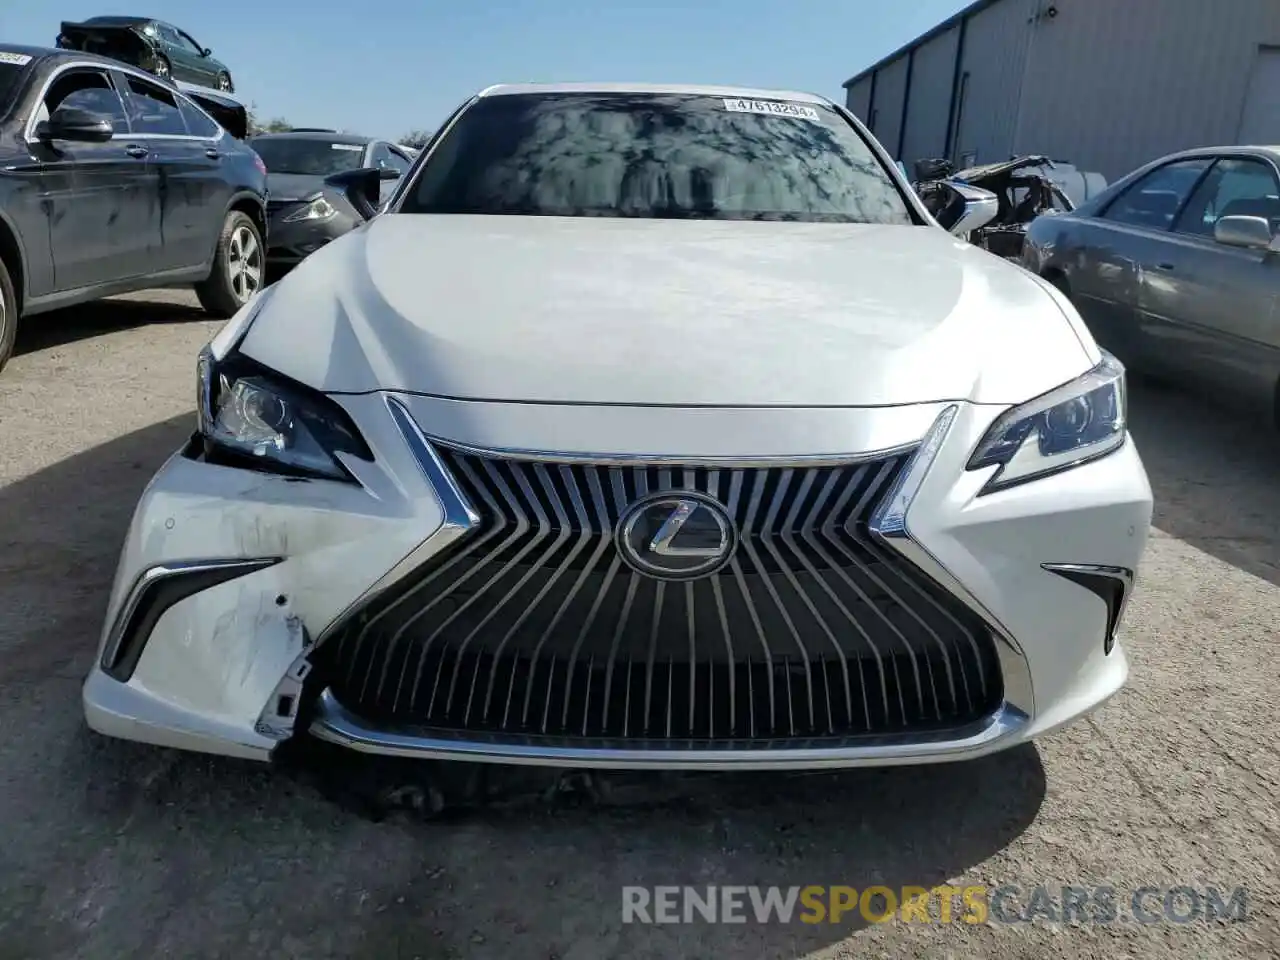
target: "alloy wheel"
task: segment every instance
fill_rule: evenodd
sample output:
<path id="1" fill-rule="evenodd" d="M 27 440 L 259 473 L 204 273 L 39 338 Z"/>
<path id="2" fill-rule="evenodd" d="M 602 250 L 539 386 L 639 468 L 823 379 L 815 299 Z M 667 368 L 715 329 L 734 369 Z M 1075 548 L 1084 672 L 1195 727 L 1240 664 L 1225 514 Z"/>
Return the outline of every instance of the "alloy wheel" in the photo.
<path id="1" fill-rule="evenodd" d="M 263 271 L 263 261 L 261 244 L 251 229 L 242 224 L 234 230 L 229 240 L 227 261 L 228 277 L 233 293 L 239 303 L 244 304 L 261 286 Z"/>

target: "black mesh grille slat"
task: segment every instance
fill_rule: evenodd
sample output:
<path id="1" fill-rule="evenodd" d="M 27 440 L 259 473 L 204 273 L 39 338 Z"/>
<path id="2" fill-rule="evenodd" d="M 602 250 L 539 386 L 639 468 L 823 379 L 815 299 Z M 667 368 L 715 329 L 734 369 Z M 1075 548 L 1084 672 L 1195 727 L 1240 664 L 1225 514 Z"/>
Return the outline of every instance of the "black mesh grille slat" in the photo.
<path id="1" fill-rule="evenodd" d="M 481 521 L 468 534 L 342 624 L 316 655 L 336 697 L 369 721 L 498 734 L 670 741 L 796 740 L 941 729 L 976 720 L 997 707 L 1003 692 L 993 640 L 981 620 L 867 533 L 867 521 L 904 466 L 907 456 L 840 466 L 713 469 L 676 466 L 617 466 L 509 460 L 438 449 L 439 456 Z M 739 542 L 727 566 L 699 580 L 667 582 L 638 572 L 622 560 L 614 535 L 622 516 L 638 498 L 669 490 L 707 494 L 725 506 L 737 529 Z"/>

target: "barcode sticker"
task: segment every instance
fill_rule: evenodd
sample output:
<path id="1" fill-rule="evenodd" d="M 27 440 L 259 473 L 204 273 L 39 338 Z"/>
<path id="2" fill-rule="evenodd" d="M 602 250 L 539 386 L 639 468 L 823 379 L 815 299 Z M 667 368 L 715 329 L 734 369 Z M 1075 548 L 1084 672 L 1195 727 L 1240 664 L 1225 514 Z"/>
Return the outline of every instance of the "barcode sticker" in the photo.
<path id="1" fill-rule="evenodd" d="M 723 98 L 725 109 L 732 112 L 777 116 L 793 117 L 816 122 L 821 120 L 816 108 L 810 105 L 787 102 L 760 100 L 744 98 Z"/>

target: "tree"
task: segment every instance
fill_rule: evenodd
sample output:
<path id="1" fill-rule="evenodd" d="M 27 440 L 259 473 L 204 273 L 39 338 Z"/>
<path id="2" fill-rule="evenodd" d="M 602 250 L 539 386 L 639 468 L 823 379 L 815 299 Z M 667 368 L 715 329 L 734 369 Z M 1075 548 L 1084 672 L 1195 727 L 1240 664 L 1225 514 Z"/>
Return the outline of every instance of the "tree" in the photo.
<path id="1" fill-rule="evenodd" d="M 417 149 L 422 149 L 434 134 L 430 131 L 422 130 L 412 130 L 402 135 L 398 142 L 403 145 Z"/>
<path id="2" fill-rule="evenodd" d="M 265 133 L 287 132 L 293 129 L 293 125 L 283 117 L 276 117 L 263 122 L 258 119 L 258 109 L 255 102 L 246 108 L 248 123 L 248 132 L 250 136 Z"/>

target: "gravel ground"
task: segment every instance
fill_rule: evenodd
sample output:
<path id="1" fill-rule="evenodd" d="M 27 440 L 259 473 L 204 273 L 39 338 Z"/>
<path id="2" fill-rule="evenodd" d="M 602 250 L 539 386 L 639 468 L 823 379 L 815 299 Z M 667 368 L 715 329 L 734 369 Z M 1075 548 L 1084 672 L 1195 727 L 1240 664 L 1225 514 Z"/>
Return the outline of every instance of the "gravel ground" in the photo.
<path id="1" fill-rule="evenodd" d="M 1280 955 L 1277 705 L 1280 665 L 1273 648 L 1280 615 L 1280 447 L 1276 438 L 1189 398 L 1135 384 L 1132 428 L 1157 490 L 1155 529 L 1127 626 L 1134 676 L 1128 689 L 1094 717 L 1030 748 L 963 765 L 800 777 L 701 777 L 683 784 L 664 803 L 649 790 L 614 806 L 522 803 L 444 822 L 371 821 L 327 799 L 305 782 L 256 766 L 107 742 L 84 729 L 79 702 L 121 539 L 140 488 L 191 427 L 194 353 L 214 330 L 184 292 L 121 299 L 31 320 L 0 383 L 0 740 L 0 958 L 91 957 L 519 958 L 678 957 L 1258 957 Z M 623 884 L 935 885 L 1114 885 L 1122 919 L 1110 924 L 867 924 L 623 925 L 620 910 Z M 1126 918 L 1130 889 L 1147 885 L 1248 888 L 1246 921 L 1139 924 Z"/>

